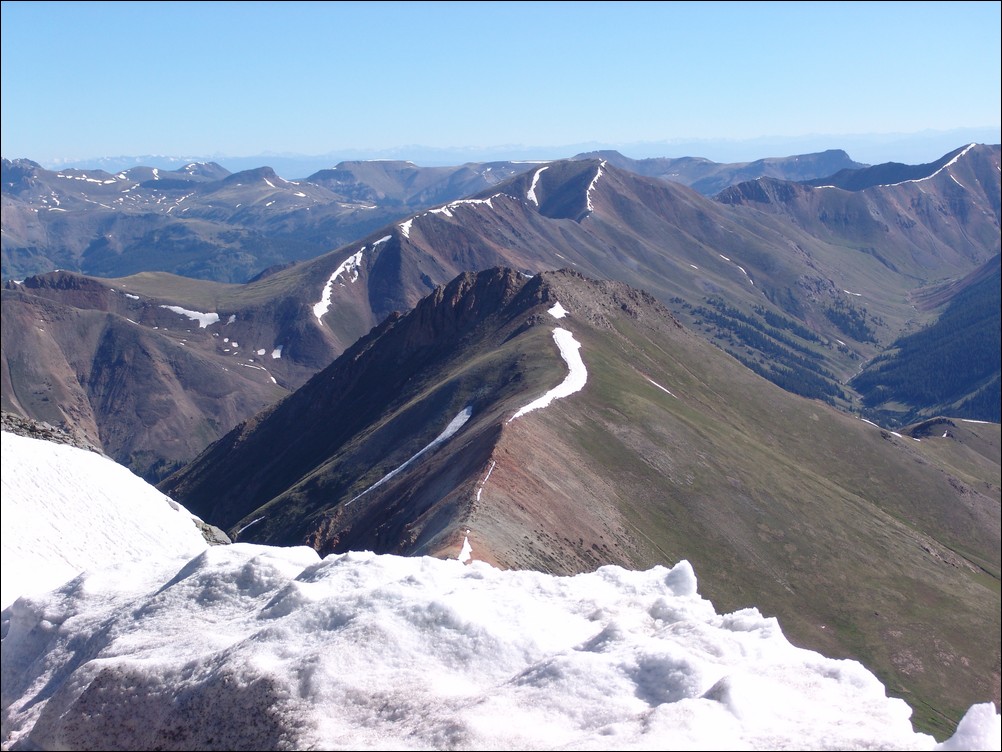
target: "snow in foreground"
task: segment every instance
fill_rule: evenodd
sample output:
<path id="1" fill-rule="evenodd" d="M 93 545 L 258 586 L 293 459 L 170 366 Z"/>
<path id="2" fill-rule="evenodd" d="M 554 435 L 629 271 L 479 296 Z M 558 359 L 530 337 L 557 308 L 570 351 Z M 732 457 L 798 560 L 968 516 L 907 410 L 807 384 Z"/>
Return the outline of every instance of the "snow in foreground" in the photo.
<path id="1" fill-rule="evenodd" d="M 2 612 L 3 749 L 308 749 L 902 749 L 999 749 L 1000 717 L 990 703 L 973 706 L 946 746 L 912 730 L 908 705 L 888 697 L 879 681 L 856 661 L 833 660 L 789 644 L 776 621 L 750 609 L 721 615 L 698 594 L 696 576 L 686 561 L 638 572 L 610 566 L 571 578 L 496 569 L 482 562 L 418 558 L 352 553 L 321 558 L 311 549 L 239 544 L 203 548 L 194 554 L 161 549 L 159 541 L 131 560 L 93 567 L 50 592 L 20 598 Z M 98 507 L 134 504 L 134 494 L 77 497 L 60 485 L 80 475 L 51 473 L 38 480 L 65 501 L 40 511 L 82 521 L 108 513 Z M 56 445 L 41 441 L 9 442 L 4 434 L 3 479 L 20 478 L 28 458 L 55 452 Z M 4 486 L 4 570 L 18 561 L 7 545 L 8 487 L 26 496 L 37 492 L 23 485 Z M 75 448 L 69 465 L 108 461 Z M 123 522 L 114 537 L 124 543 L 131 533 Z M 96 546 L 107 553 L 110 544 L 99 537 Z"/>
<path id="2" fill-rule="evenodd" d="M 21 594 L 48 591 L 86 570 L 116 562 L 133 562 L 154 552 L 192 557 L 208 545 L 192 521 L 192 515 L 128 469 L 106 457 L 65 445 L 2 432 L 0 436 L 3 472 L 0 478 L 2 567 L 0 573 L 0 606 L 7 607 Z"/>

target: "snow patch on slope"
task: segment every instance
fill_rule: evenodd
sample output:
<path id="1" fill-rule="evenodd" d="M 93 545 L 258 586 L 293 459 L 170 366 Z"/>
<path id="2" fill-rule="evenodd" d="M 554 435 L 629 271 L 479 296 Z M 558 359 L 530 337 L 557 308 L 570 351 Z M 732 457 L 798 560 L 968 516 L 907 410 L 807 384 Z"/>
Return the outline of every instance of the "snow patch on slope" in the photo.
<path id="1" fill-rule="evenodd" d="M 313 306 L 314 315 L 320 322 L 330 307 L 333 287 L 341 275 L 352 274 L 350 282 L 356 282 L 365 245 L 360 250 L 353 254 L 338 266 L 327 281 L 323 290 L 320 301 Z"/>
<path id="2" fill-rule="evenodd" d="M 548 165 L 540 168 L 534 173 L 529 191 L 527 193 L 527 199 L 537 206 L 539 206 L 539 202 L 535 192 L 536 188 L 541 172 L 542 172 L 550 167 Z"/>
<path id="3" fill-rule="evenodd" d="M 551 404 L 554 400 L 566 397 L 580 390 L 585 386 L 587 379 L 587 370 L 579 352 L 581 344 L 576 341 L 570 331 L 558 327 L 553 330 L 553 336 L 562 357 L 569 367 L 569 373 L 562 382 L 539 398 L 531 402 L 520 409 L 506 422 L 509 423 L 531 411 L 545 407 Z"/>
<path id="4" fill-rule="evenodd" d="M 348 502 L 346 506 L 387 481 L 405 469 L 420 457 L 448 440 L 468 421 L 472 414 L 472 406 L 468 406 L 456 415 L 440 435 L 398 467 L 367 488 Z"/>
<path id="5" fill-rule="evenodd" d="M 203 313 L 190 310 L 178 306 L 162 305 L 160 307 L 184 316 L 199 323 L 200 328 L 205 328 L 220 321 L 218 313 L 213 312 Z"/>

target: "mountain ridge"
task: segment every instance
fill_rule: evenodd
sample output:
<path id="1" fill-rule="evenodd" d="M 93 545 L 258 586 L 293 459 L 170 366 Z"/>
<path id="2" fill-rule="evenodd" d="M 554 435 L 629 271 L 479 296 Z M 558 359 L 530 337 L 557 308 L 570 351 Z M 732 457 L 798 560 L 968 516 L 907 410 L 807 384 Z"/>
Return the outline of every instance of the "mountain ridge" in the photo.
<path id="1" fill-rule="evenodd" d="M 360 239 L 367 233 L 413 211 L 462 198 L 548 161 L 499 160 L 442 167 L 422 167 L 405 160 L 344 161 L 309 173 L 307 178 L 287 180 L 270 166 L 246 166 L 233 174 L 215 162 L 187 162 L 171 170 L 136 165 L 114 170 L 67 168 L 48 170 L 28 159 L 3 160 L 4 223 L 2 276 L 4 280 L 60 268 L 107 277 L 118 277 L 152 268 L 225 282 L 244 282 L 266 268 L 308 258 Z M 750 166 L 699 162 L 703 179 L 711 171 L 722 186 L 756 172 L 754 165 L 767 165 L 768 174 L 792 178 L 821 175 L 856 163 L 844 158 L 823 168 L 824 154 L 762 159 Z M 145 248 L 152 243 L 171 251 L 154 259 Z M 634 167 L 651 163 L 664 164 L 665 160 L 626 160 Z M 691 183 L 684 170 L 673 175 L 676 181 Z M 106 215 L 112 208 L 123 216 Z"/>
<path id="2" fill-rule="evenodd" d="M 910 197 L 919 189 L 958 189 L 954 177 L 975 188 L 971 164 L 998 163 L 998 149 L 978 148 L 930 182 L 850 193 L 784 183 L 789 194 L 779 203 L 713 201 L 681 185 L 638 176 L 598 161 L 580 160 L 538 165 L 480 193 L 411 215 L 336 251 L 261 275 L 252 285 L 226 285 L 145 272 L 128 278 L 93 281 L 121 304 L 116 314 L 140 323 L 149 337 L 173 339 L 170 347 L 202 348 L 225 369 L 243 351 L 242 371 L 290 392 L 394 311 L 406 311 L 435 287 L 466 271 L 501 265 L 527 272 L 568 267 L 597 278 L 616 278 L 656 295 L 683 322 L 717 343 L 752 369 L 792 390 L 852 408 L 854 396 L 844 383 L 898 336 L 932 321 L 936 311 L 911 307 L 907 299 L 919 281 L 961 276 L 998 245 L 997 214 L 972 210 L 950 225 L 946 214 L 956 199 L 919 193 L 921 214 L 909 215 Z M 93 368 L 80 363 L 56 379 L 41 373 L 21 388 L 20 410 L 57 424 L 61 419 L 47 401 L 44 384 L 62 380 L 72 392 L 81 389 L 76 374 Z M 5 289 L 5 306 L 30 306 L 34 295 L 72 297 L 44 276 Z M 870 231 L 846 223 L 848 217 L 871 216 L 870 211 L 902 212 L 907 225 L 871 222 Z M 217 324 L 178 327 L 180 313 L 168 319 L 163 307 L 219 315 Z M 987 208 L 998 189 L 996 181 L 967 198 Z M 229 414 L 207 435 L 213 440 L 245 417 Z M 126 429 L 130 443 L 143 443 L 142 433 Z M 51 328 L 69 320 L 44 317 Z M 966 232 L 966 247 L 951 241 Z M 780 185 L 763 179 L 747 185 Z M 203 447 L 191 446 L 190 460 Z M 10 347 L 24 332 L 10 335 Z"/>
<path id="3" fill-rule="evenodd" d="M 237 429 L 158 486 L 199 516 L 220 526 L 235 539 L 276 545 L 310 545 L 323 555 L 355 549 L 415 556 L 451 556 L 467 539 L 480 558 L 499 567 L 574 574 L 607 562 L 634 568 L 685 557 L 703 570 L 703 585 L 725 609 L 746 604 L 754 581 L 759 606 L 780 616 L 795 640 L 829 654 L 864 658 L 896 693 L 936 709 L 927 722 L 973 688 L 998 694 L 997 651 L 984 650 L 983 638 L 1000 630 L 989 583 L 998 579 L 1000 463 L 967 447 L 999 446 L 999 426 L 954 421 L 949 437 L 891 432 L 773 386 L 686 328 L 656 298 L 619 282 L 593 280 L 567 269 L 528 276 L 501 268 L 460 275 L 407 313 L 390 318 L 291 396 Z M 925 665 L 934 644 L 979 665 L 952 674 L 946 695 L 900 667 L 906 651 Z M 581 389 L 514 419 L 521 409 L 562 384 L 569 371 L 552 334 L 559 327 L 572 335 L 588 375 Z M 931 625 L 926 609 L 952 615 L 946 624 Z"/>

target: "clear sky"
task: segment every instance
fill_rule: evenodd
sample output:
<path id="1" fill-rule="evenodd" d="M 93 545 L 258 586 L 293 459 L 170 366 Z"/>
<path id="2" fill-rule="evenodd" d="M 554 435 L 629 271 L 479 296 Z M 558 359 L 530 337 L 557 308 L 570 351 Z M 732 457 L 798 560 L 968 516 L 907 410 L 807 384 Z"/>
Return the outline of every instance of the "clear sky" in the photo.
<path id="1" fill-rule="evenodd" d="M 92 452 L 2 432 L 4 606 L 27 594 L 3 612 L 4 748 L 241 749 L 340 749 L 627 750 L 664 749 L 999 750 L 1002 720 L 991 701 L 973 704 L 945 743 L 912 729 L 910 708 L 857 661 L 831 659 L 788 643 L 779 622 L 752 608 L 721 614 L 698 591 L 697 575 L 687 561 L 636 572 L 613 566 L 569 577 L 495 568 L 479 560 L 468 535 L 454 560 L 352 553 L 323 558 L 307 547 L 274 547 L 244 543 L 209 547 L 184 511 L 126 469 Z"/>
<path id="2" fill-rule="evenodd" d="M 382 151 L 413 145 L 440 148 L 518 146 L 611 145 L 639 157 L 640 144 L 850 134 L 893 134 L 973 128 L 999 131 L 1002 4 L 993 2 L 31 2 L 2 1 L 2 156 L 48 162 L 113 155 L 236 156 Z"/>

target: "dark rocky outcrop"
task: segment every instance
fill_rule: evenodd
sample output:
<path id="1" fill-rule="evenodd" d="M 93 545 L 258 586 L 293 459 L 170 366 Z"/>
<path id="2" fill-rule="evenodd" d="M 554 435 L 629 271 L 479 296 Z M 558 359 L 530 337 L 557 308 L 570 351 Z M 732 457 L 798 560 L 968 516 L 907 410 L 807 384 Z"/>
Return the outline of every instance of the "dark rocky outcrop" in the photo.
<path id="1" fill-rule="evenodd" d="M 53 426 L 45 422 L 38 421 L 4 411 L 0 415 L 0 427 L 3 431 L 26 437 L 67 445 L 104 455 L 102 451 L 84 437 L 79 435 L 69 426 Z"/>

